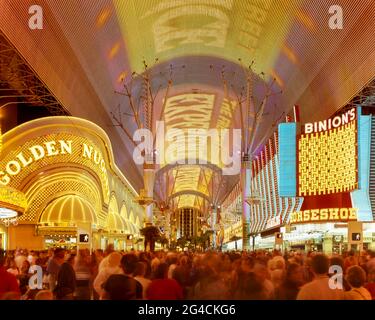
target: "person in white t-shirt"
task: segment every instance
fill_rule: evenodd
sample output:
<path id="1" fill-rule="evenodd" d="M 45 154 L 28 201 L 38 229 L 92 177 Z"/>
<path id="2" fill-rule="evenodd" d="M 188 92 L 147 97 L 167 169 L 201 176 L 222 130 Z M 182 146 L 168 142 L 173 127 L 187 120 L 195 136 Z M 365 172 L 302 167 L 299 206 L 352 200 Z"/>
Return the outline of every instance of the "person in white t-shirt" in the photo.
<path id="1" fill-rule="evenodd" d="M 23 264 L 27 259 L 22 250 L 17 250 L 15 256 L 15 258 L 14 258 L 17 268 L 20 270 Z"/>
<path id="2" fill-rule="evenodd" d="M 123 274 L 123 270 L 120 266 L 120 261 L 121 263 L 122 256 L 120 253 L 116 252 L 112 252 L 108 257 L 107 255 L 107 261 L 106 263 L 100 270 L 94 281 L 93 286 L 95 290 L 98 294 L 101 299 L 102 299 L 105 293 L 105 291 L 103 287 L 104 284 L 111 275 L 116 274 Z"/>
<path id="3" fill-rule="evenodd" d="M 297 300 L 344 300 L 344 291 L 335 286 L 331 283 L 328 275 L 329 267 L 329 260 L 327 256 L 323 254 L 317 254 L 312 258 L 311 263 L 312 268 L 314 275 L 314 279 L 310 282 L 304 285 L 300 290 L 297 296 Z"/>

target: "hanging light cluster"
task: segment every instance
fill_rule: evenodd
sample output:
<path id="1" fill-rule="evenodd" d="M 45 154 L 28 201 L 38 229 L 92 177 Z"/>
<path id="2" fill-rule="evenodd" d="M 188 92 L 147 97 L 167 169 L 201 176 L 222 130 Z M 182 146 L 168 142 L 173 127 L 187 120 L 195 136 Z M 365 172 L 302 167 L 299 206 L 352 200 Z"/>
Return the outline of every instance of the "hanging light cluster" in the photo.
<path id="1" fill-rule="evenodd" d="M 0 189 L 0 223 L 7 227 L 12 225 L 14 226 L 18 224 L 18 217 L 26 210 L 27 203 L 25 195 L 21 192 L 8 186 L 2 186 Z M 1 155 L 3 143 L 1 120 L 0 123 L 0 153 Z"/>
<path id="2" fill-rule="evenodd" d="M 15 189 L 8 186 L 2 186 L 0 189 L 0 223 L 6 226 L 14 225 L 18 225 L 18 217 L 23 214 L 26 209 L 27 203 L 25 195 L 21 192 Z"/>
<path id="3" fill-rule="evenodd" d="M 0 208 L 0 223 L 8 227 L 11 225 L 15 226 L 18 225 L 18 213 L 15 211 L 10 209 L 4 208 Z"/>

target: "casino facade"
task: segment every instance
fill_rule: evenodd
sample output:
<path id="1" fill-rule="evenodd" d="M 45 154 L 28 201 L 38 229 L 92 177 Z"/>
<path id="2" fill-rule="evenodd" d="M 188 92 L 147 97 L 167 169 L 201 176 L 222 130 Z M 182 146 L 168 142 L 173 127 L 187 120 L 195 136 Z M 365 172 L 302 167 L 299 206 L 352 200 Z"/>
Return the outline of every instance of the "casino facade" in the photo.
<path id="1" fill-rule="evenodd" d="M 1 236 L 2 246 L 9 249 L 24 248 L 43 249 L 56 246 L 75 248 L 105 249 L 110 242 L 118 250 L 124 250 L 140 246 L 139 240 L 144 218 L 144 209 L 133 200 L 139 195 L 114 163 L 112 147 L 109 138 L 101 128 L 88 121 L 72 117 L 49 117 L 31 121 L 14 128 L 2 136 L 3 144 L 0 159 L 0 183 L 3 189 L 14 190 L 23 195 L 19 200 L 27 202 L 18 205 L 23 208 L 17 225 L 10 224 L 6 229 L 3 225 Z"/>
<path id="2" fill-rule="evenodd" d="M 358 249 L 375 249 L 375 224 L 373 223 L 374 191 L 372 187 L 373 159 L 375 152 L 373 131 L 375 127 L 374 116 L 359 106 L 348 108 L 339 112 L 331 118 L 312 123 L 301 124 L 299 120 L 299 109 L 295 106 L 292 115 L 287 117 L 285 122 L 279 124 L 273 135 L 259 152 L 252 164 L 252 189 L 261 199 L 258 204 L 252 204 L 251 232 L 253 248 L 271 249 L 276 248 L 291 250 L 322 251 L 329 254 Z M 241 237 L 241 230 L 233 225 L 225 230 L 224 248 L 233 249 L 233 240 Z M 229 195 L 224 203 L 227 211 L 236 206 L 240 211 L 241 193 L 237 191 Z"/>
<path id="3" fill-rule="evenodd" d="M 375 0 L 337 0 L 345 13 L 344 29 L 329 27 L 331 0 L 319 0 L 320 5 L 312 5 L 312 1 L 230 0 L 150 0 L 42 1 L 38 6 L 30 1 L 1 0 L 0 5 L 0 247 L 12 250 L 19 248 L 40 250 L 54 247 L 104 249 L 111 243 L 118 250 L 143 249 L 148 236 L 157 242 L 157 249 L 186 250 L 241 250 L 272 249 L 337 252 L 375 248 L 375 45 Z"/>

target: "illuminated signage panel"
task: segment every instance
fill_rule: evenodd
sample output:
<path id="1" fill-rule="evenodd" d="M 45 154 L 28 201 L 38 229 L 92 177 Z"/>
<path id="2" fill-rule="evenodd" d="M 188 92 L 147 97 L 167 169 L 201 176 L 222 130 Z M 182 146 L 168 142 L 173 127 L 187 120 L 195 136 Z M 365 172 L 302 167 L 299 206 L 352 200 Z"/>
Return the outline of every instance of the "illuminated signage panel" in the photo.
<path id="1" fill-rule="evenodd" d="M 307 134 L 325 131 L 340 127 L 356 119 L 356 110 L 357 109 L 353 108 L 343 113 L 332 118 L 317 122 L 311 123 L 306 123 L 304 126 L 304 133 Z"/>
<path id="2" fill-rule="evenodd" d="M 109 185 L 106 161 L 102 152 L 97 146 L 86 139 L 72 135 L 60 133 L 48 136 L 44 136 L 27 142 L 18 148 L 13 152 L 9 153 L 0 163 L 0 185 L 18 188 L 23 179 L 32 172 L 46 166 L 72 162 L 88 167 L 97 173 L 102 183 L 103 191 L 106 201 L 109 196 Z"/>
<path id="3" fill-rule="evenodd" d="M 297 148 L 297 140 L 296 136 L 297 132 L 297 123 L 281 123 L 278 128 L 279 136 L 279 148 L 278 146 L 280 160 L 279 160 L 278 183 L 279 190 L 280 196 L 285 197 L 295 197 L 297 194 L 297 171 L 296 166 L 297 156 L 296 152 Z"/>
<path id="4" fill-rule="evenodd" d="M 347 123 L 338 127 L 329 130 L 307 134 L 302 134 L 298 141 L 298 192 L 299 196 L 312 196 L 348 192 L 358 189 L 357 159 L 357 124 L 355 114 L 349 113 L 347 117 L 338 117 L 341 119 L 349 118 Z"/>
<path id="5" fill-rule="evenodd" d="M 293 212 L 290 217 L 290 224 L 309 223 L 330 222 L 357 221 L 357 216 L 358 208 L 329 208 L 327 209 L 316 209 Z"/>
<path id="6" fill-rule="evenodd" d="M 282 216 L 280 215 L 278 215 L 272 218 L 267 220 L 267 221 L 265 229 L 270 229 L 280 226 L 282 222 Z"/>

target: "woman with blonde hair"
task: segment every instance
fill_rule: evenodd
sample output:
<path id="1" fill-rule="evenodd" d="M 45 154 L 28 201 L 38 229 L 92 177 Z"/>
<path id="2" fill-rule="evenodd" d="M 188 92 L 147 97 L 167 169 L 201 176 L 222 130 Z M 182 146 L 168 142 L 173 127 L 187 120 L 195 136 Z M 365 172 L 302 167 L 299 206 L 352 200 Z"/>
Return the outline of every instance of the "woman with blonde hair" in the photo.
<path id="1" fill-rule="evenodd" d="M 116 274 L 123 274 L 123 270 L 120 266 L 120 261 L 121 263 L 122 255 L 117 252 L 113 252 L 109 254 L 108 258 L 107 263 L 99 272 L 94 281 L 93 286 L 95 290 L 98 294 L 100 298 L 101 299 L 102 299 L 105 293 L 103 286 L 104 284 L 111 275 Z"/>

